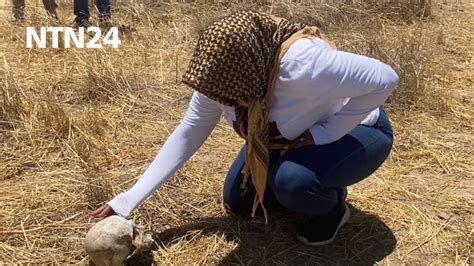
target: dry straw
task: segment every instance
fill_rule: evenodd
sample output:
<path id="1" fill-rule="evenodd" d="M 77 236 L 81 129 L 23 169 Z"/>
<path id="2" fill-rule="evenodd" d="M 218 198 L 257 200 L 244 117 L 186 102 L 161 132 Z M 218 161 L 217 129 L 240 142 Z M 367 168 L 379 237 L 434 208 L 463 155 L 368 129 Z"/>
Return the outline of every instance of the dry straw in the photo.
<path id="1" fill-rule="evenodd" d="M 329 1 L 158 1 L 148 5 L 114 5 L 114 23 L 134 25 L 138 31 L 129 36 L 121 36 L 123 44 L 119 49 L 84 50 L 76 49 L 25 49 L 25 25 L 52 25 L 40 9 L 29 6 L 26 24 L 14 26 L 1 17 L 0 33 L 0 137 L 2 150 L 0 160 L 0 263 L 88 263 L 82 243 L 85 234 L 95 221 L 88 214 L 101 203 L 131 186 L 155 156 L 157 150 L 181 119 L 191 95 L 190 89 L 179 84 L 179 79 L 189 60 L 197 34 L 213 19 L 239 9 L 247 8 L 284 16 L 290 19 L 320 26 L 342 49 L 376 57 L 394 66 L 401 77 L 401 83 L 387 105 L 396 135 L 393 153 L 381 169 L 365 181 L 350 188 L 349 201 L 354 214 L 333 245 L 321 248 L 305 248 L 294 240 L 295 229 L 286 214 L 272 214 L 269 227 L 264 227 L 262 218 L 250 219 L 226 215 L 222 206 L 221 194 L 223 178 L 242 142 L 226 124 L 220 122 L 210 138 L 198 152 L 167 184 L 136 211 L 132 219 L 156 232 L 161 246 L 153 251 L 134 258 L 132 264 L 156 262 L 175 265 L 198 264 L 329 264 L 333 263 L 434 264 L 470 264 L 473 226 L 473 124 L 472 57 L 473 7 L 470 1 L 377 1 L 373 0 Z M 62 3 L 59 12 L 62 24 L 71 21 L 71 3 Z"/>

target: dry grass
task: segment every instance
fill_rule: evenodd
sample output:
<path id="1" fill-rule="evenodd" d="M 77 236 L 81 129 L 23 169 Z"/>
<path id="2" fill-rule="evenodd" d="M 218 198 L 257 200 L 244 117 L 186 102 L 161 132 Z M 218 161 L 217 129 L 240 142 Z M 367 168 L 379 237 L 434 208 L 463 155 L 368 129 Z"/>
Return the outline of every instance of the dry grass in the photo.
<path id="1" fill-rule="evenodd" d="M 93 51 L 72 49 L 24 49 L 24 27 L 9 25 L 2 16 L 0 24 L 0 92 L 0 136 L 2 148 L 0 163 L 0 263 L 87 263 L 82 244 L 85 234 L 94 222 L 88 215 L 99 203 L 130 187 L 154 157 L 157 150 L 179 121 L 187 105 L 191 91 L 178 83 L 190 57 L 196 35 L 211 19 L 242 8 L 252 8 L 321 26 L 341 49 L 375 56 L 393 65 L 400 74 L 402 81 L 387 106 L 397 136 L 394 151 L 381 169 L 368 179 L 350 188 L 350 194 L 353 216 L 332 245 L 320 248 L 304 247 L 294 240 L 294 228 L 284 215 L 272 215 L 269 227 L 264 228 L 261 217 L 254 220 L 227 216 L 222 207 L 221 193 L 223 177 L 242 143 L 227 125 L 220 123 L 204 146 L 164 187 L 139 208 L 132 219 L 157 232 L 162 245 L 151 253 L 133 259 L 132 264 L 154 261 L 164 264 L 373 264 L 472 264 L 473 203 L 473 177 L 473 50 L 472 41 L 474 8 L 469 0 L 435 2 L 423 16 L 424 7 L 413 0 L 411 6 L 402 1 L 294 1 L 269 1 L 257 0 L 238 4 L 224 1 L 175 1 L 159 2 L 146 8 L 138 6 L 118 8 L 113 12 L 117 23 L 131 23 L 138 31 L 130 36 L 122 36 L 122 48 Z M 40 10 L 31 10 L 31 24 L 40 25 L 50 23 L 40 17 Z M 64 4 L 59 14 L 69 19 L 70 5 Z"/>

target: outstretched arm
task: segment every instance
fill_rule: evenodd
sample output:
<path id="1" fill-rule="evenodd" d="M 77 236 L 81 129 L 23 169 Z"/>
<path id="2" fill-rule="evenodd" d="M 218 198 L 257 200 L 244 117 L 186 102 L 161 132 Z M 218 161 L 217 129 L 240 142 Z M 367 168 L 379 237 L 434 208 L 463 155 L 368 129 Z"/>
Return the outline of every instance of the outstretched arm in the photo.
<path id="1" fill-rule="evenodd" d="M 107 203 L 117 214 L 124 217 L 128 217 L 133 211 L 136 208 L 152 194 L 188 160 L 204 142 L 210 134 L 220 118 L 221 112 L 216 103 L 203 95 L 199 93 L 195 92 L 183 120 L 180 124 L 168 138 L 156 157 L 148 168 L 131 189 L 118 195 Z"/>

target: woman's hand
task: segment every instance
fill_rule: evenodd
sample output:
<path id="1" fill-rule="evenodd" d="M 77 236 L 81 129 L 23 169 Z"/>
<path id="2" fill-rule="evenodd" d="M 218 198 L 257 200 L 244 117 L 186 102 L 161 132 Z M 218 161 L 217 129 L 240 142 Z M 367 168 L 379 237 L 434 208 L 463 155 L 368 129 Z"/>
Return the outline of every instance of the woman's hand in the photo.
<path id="1" fill-rule="evenodd" d="M 93 212 L 90 214 L 95 218 L 97 218 L 101 220 L 108 217 L 109 216 L 116 215 L 115 211 L 108 205 L 106 204 L 104 204 L 101 206 Z"/>

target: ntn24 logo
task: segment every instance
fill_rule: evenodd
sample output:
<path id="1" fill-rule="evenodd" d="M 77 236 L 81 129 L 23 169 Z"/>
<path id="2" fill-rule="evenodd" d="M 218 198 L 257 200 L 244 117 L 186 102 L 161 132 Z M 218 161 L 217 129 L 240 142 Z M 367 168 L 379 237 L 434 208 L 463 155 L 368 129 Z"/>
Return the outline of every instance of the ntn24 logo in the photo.
<path id="1" fill-rule="evenodd" d="M 110 27 L 101 40 L 102 34 L 102 30 L 98 27 L 87 27 L 89 28 L 80 27 L 76 29 L 71 27 L 42 27 L 38 30 L 34 27 L 26 27 L 26 48 L 34 48 L 33 42 L 39 48 L 48 48 L 48 39 L 51 39 L 51 48 L 57 48 L 61 47 L 68 48 L 74 47 L 79 48 L 93 48 L 97 49 L 102 48 L 103 45 L 108 45 L 114 48 L 118 48 L 121 44 L 119 37 L 119 32 L 117 27 Z M 90 36 L 92 37 L 86 43 L 86 36 Z"/>

